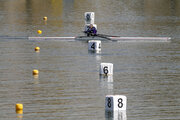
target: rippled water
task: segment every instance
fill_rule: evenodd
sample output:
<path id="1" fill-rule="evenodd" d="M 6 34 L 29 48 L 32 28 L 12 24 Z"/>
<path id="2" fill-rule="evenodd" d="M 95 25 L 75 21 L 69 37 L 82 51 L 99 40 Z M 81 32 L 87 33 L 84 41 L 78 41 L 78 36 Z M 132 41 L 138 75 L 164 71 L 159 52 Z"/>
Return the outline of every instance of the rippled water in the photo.
<path id="1" fill-rule="evenodd" d="M 0 115 L 0 119 L 5 120 L 21 119 L 28 120 L 36 119 L 51 120 L 77 120 L 81 119 L 86 120 L 105 120 L 114 118 L 106 118 L 105 113 L 105 96 L 108 94 L 115 94 L 126 95 L 128 100 L 126 113 L 121 114 L 124 116 L 123 120 L 143 120 L 147 119 L 152 120 L 179 120 L 180 118 L 180 60 L 180 39 L 179 35 L 180 25 L 180 2 L 177 0 L 132 0 L 110 0 L 105 1 L 101 0 L 78 0 L 27 0 L 0 0 L 0 53 L 0 104 L 1 110 Z M 102 42 L 102 51 L 98 53 L 89 52 L 87 43 L 78 41 L 71 42 L 59 41 L 30 41 L 26 39 L 4 39 L 4 36 L 73 36 L 82 35 L 81 31 L 83 30 L 84 22 L 84 11 L 94 11 L 96 15 L 95 21 L 98 26 L 98 32 L 100 33 L 124 36 L 165 36 L 174 38 L 170 43 L 155 43 L 131 42 L 127 43 L 115 42 Z M 99 65 L 103 62 L 114 63 L 114 75 L 109 78 L 104 78 L 99 75 Z M 23 115 L 15 114 L 15 103 L 23 103 L 24 106 Z M 39 77 L 32 77 L 32 69 L 39 69 Z M 33 52 L 36 45 L 41 48 L 39 53 Z M 42 16 L 48 16 L 48 22 L 42 21 Z M 43 31 L 43 35 L 37 35 L 38 28 Z M 114 82 L 107 82 L 110 78 Z"/>

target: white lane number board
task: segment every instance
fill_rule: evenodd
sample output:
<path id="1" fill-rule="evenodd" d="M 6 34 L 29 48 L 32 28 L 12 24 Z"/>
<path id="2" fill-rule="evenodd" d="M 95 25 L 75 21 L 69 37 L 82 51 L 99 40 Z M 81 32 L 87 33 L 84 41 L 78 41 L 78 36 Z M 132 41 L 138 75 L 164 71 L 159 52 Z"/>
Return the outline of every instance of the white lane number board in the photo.
<path id="1" fill-rule="evenodd" d="M 95 40 L 92 40 L 88 41 L 88 50 L 93 51 L 100 51 L 101 49 L 101 41 Z"/>
<path id="2" fill-rule="evenodd" d="M 111 63 L 101 63 L 100 66 L 100 74 L 103 75 L 113 75 L 113 64 Z"/>
<path id="3" fill-rule="evenodd" d="M 127 97 L 123 95 L 107 95 L 105 99 L 105 107 L 106 111 L 113 111 L 122 110 L 126 110 L 127 102 Z"/>

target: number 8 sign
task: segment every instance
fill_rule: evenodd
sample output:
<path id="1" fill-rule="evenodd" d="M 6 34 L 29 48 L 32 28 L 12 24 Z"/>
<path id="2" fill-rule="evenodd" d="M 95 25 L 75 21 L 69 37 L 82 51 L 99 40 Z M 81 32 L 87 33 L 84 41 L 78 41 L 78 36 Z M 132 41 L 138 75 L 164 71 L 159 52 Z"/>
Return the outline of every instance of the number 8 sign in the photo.
<path id="1" fill-rule="evenodd" d="M 122 95 L 107 95 L 105 99 L 105 107 L 106 111 L 113 111 L 122 110 L 126 110 L 127 99 L 126 96 Z"/>
<path id="2" fill-rule="evenodd" d="M 113 64 L 111 63 L 101 63 L 100 66 L 100 74 L 103 75 L 112 75 L 113 73 Z"/>

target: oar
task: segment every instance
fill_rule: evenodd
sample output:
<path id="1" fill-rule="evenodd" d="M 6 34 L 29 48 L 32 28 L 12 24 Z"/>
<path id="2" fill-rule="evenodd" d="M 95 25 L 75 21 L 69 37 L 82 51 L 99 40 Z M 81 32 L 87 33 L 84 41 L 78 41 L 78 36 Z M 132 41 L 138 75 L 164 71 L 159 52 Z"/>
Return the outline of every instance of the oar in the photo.
<path id="1" fill-rule="evenodd" d="M 98 34 L 95 36 L 99 37 L 112 41 L 113 41 L 113 40 L 105 36 Z"/>
<path id="2" fill-rule="evenodd" d="M 97 34 L 99 35 L 109 37 L 122 37 L 120 36 L 116 36 L 112 35 L 114 36 L 110 35 L 102 34 Z"/>
<path id="3" fill-rule="evenodd" d="M 110 36 L 101 34 L 97 34 L 97 36 L 103 38 L 107 40 L 113 41 L 117 41 L 118 40 L 113 40 L 110 38 L 108 38 L 113 36 Z"/>

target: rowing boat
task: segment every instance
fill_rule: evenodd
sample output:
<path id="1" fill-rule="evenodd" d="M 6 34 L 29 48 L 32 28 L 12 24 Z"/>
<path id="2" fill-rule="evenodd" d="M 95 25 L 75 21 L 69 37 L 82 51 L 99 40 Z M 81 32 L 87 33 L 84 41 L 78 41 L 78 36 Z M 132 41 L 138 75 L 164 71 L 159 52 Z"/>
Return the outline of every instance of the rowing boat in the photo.
<path id="1" fill-rule="evenodd" d="M 86 42 L 90 40 L 99 40 L 103 41 L 118 42 L 170 42 L 171 40 L 171 38 L 169 37 L 127 37 L 113 36 L 115 37 L 111 36 L 95 36 L 91 37 L 93 36 L 88 37 L 86 36 L 70 37 L 28 37 L 26 36 L 22 37 L 18 37 L 4 36 L 0 36 L 0 38 L 5 39 L 25 39 L 38 41 L 39 40 L 46 40 L 50 41 L 54 40 L 63 41 L 84 41 Z"/>
<path id="2" fill-rule="evenodd" d="M 77 37 L 28 37 L 29 40 L 54 40 L 69 41 L 83 41 L 94 40 L 109 41 L 125 42 L 170 42 L 171 38 L 169 37 L 121 37 L 117 36 L 113 37 L 106 37 L 92 36 L 94 37 L 90 36 L 92 37 L 83 36 L 79 36 Z"/>

